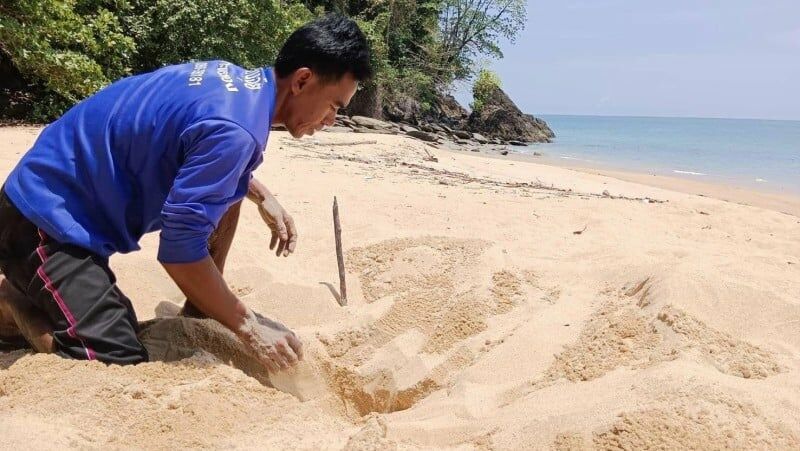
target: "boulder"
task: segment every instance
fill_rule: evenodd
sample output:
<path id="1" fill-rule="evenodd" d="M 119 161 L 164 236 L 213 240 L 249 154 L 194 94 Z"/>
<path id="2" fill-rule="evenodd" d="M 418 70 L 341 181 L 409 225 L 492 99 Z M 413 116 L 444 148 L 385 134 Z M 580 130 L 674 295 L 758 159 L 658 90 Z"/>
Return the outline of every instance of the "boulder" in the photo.
<path id="1" fill-rule="evenodd" d="M 397 132 L 393 130 L 389 129 L 374 129 L 363 127 L 358 126 L 353 128 L 353 132 L 360 133 L 384 134 L 397 134 Z"/>
<path id="2" fill-rule="evenodd" d="M 452 133 L 455 137 L 462 139 L 469 139 L 473 137 L 471 133 L 467 131 L 461 130 L 453 130 Z"/>
<path id="3" fill-rule="evenodd" d="M 359 126 L 377 130 L 386 130 L 391 128 L 393 126 L 391 124 L 380 120 L 368 117 L 362 116 L 352 116 L 351 119 L 353 122 Z"/>
<path id="4" fill-rule="evenodd" d="M 526 146 L 527 144 L 527 143 L 520 141 L 515 140 L 511 140 L 508 142 L 510 145 L 517 146 Z"/>
<path id="5" fill-rule="evenodd" d="M 489 139 L 488 139 L 481 134 L 479 133 L 472 133 L 472 138 L 476 141 L 482 144 L 490 143 Z"/>
<path id="6" fill-rule="evenodd" d="M 397 122 L 418 123 L 421 116 L 421 107 L 419 101 L 409 96 L 403 95 L 398 95 L 391 101 L 386 102 L 383 107 L 383 114 L 386 119 Z"/>
<path id="7" fill-rule="evenodd" d="M 528 119 L 539 125 L 547 137 L 553 139 L 555 136 L 554 132 L 550 128 L 545 121 L 530 114 L 524 114 Z"/>
<path id="8" fill-rule="evenodd" d="M 406 135 L 428 142 L 437 142 L 437 137 L 430 133 L 424 131 L 418 130 L 406 131 Z"/>
<path id="9" fill-rule="evenodd" d="M 435 120 L 440 123 L 445 124 L 452 128 L 463 128 L 467 121 L 470 113 L 463 107 L 459 103 L 452 95 L 446 94 L 442 94 L 437 98 L 433 108 L 436 114 Z"/>
<path id="10" fill-rule="evenodd" d="M 480 133 L 493 138 L 526 142 L 549 142 L 554 135 L 552 131 L 544 121 L 522 113 L 506 94 L 503 90 L 497 87 L 490 94 L 487 100 L 479 111 L 473 111 L 468 120 L 468 127 L 471 131 Z"/>

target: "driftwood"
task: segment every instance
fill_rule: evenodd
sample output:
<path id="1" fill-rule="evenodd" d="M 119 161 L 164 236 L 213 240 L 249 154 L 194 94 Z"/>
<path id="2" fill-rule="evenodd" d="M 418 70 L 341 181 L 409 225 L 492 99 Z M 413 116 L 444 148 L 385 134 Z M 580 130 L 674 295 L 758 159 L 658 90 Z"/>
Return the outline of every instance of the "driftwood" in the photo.
<path id="1" fill-rule="evenodd" d="M 334 195 L 333 210 L 334 229 L 336 252 L 340 285 L 340 291 L 339 304 L 342 306 L 347 306 L 347 301 L 344 260 L 342 248 L 341 233 L 341 229 L 337 199 Z"/>
<path id="2" fill-rule="evenodd" d="M 316 145 L 325 146 L 345 146 L 360 145 L 364 145 L 377 144 L 377 140 L 368 140 L 364 141 L 350 141 L 346 142 L 328 143 L 315 143 Z"/>
<path id="3" fill-rule="evenodd" d="M 487 177 L 477 177 L 461 172 L 452 171 L 423 164 L 404 161 L 399 157 L 392 157 L 377 159 L 367 159 L 359 156 L 345 155 L 318 151 L 312 146 L 296 143 L 286 140 L 283 144 L 302 148 L 310 153 L 310 155 L 293 155 L 293 158 L 317 158 L 325 160 L 338 160 L 368 165 L 380 165 L 402 171 L 403 167 L 418 177 L 426 175 L 434 176 L 427 179 L 434 183 L 441 183 L 451 185 L 475 183 L 481 185 L 502 188 L 514 188 L 549 193 L 557 196 L 570 197 L 579 197 L 584 199 L 595 198 L 603 198 L 617 200 L 638 201 L 650 204 L 663 204 L 669 201 L 643 197 L 615 196 L 608 196 L 601 193 L 588 193 L 576 192 L 569 188 L 561 188 L 550 185 L 546 185 L 538 180 L 529 182 L 516 182 L 495 180 Z M 430 161 L 425 156 L 419 155 L 423 161 Z M 423 150 L 428 153 L 427 149 Z"/>

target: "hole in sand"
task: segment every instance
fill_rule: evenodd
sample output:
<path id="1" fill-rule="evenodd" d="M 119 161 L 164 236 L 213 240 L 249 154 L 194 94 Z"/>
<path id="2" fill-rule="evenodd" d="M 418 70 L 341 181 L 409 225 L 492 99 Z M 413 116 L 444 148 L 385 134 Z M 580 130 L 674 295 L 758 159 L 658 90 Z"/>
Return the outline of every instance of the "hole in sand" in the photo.
<path id="1" fill-rule="evenodd" d="M 383 300 L 389 303 L 381 315 L 329 334 L 318 334 L 316 338 L 304 337 L 307 360 L 294 371 L 271 376 L 242 347 L 234 335 L 213 321 L 182 318 L 165 318 L 150 322 L 140 335 L 155 360 L 173 361 L 189 357 L 200 350 L 212 354 L 220 361 L 238 368 L 263 384 L 273 386 L 303 399 L 328 399 L 332 408 L 349 417 L 358 417 L 374 412 L 392 412 L 409 408 L 435 391 L 447 385 L 452 378 L 474 362 L 480 352 L 486 352 L 485 340 L 469 340 L 487 328 L 487 320 L 492 316 L 507 313 L 524 298 L 522 287 L 524 280 L 509 270 L 492 271 L 483 259 L 489 244 L 483 241 L 430 237 L 392 240 L 349 251 L 349 266 L 359 274 L 365 298 L 373 302 Z"/>

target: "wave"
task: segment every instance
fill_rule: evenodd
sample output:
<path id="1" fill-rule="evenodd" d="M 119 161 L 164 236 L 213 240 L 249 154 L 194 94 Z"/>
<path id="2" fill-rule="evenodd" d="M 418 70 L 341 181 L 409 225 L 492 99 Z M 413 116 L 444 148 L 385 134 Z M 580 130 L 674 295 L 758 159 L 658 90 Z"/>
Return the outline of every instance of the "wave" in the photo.
<path id="1" fill-rule="evenodd" d="M 706 176 L 707 174 L 699 172 L 690 171 L 674 170 L 673 171 L 674 173 L 690 175 L 702 176 Z"/>

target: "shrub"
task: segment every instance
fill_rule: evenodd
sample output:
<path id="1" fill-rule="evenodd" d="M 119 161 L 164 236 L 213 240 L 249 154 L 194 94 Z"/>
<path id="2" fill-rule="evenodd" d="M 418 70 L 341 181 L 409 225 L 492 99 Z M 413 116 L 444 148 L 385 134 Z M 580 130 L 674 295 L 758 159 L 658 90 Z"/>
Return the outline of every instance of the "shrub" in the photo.
<path id="1" fill-rule="evenodd" d="M 500 80 L 496 73 L 487 69 L 480 69 L 473 86 L 473 101 L 471 105 L 472 110 L 476 112 L 480 112 L 486 102 L 496 89 L 500 89 Z"/>

